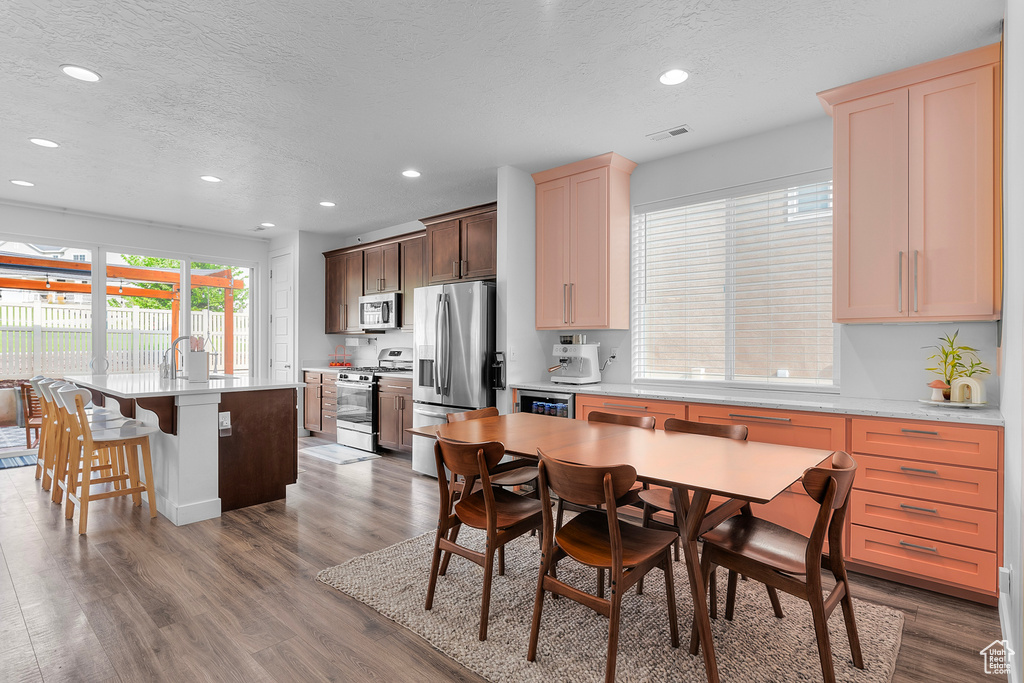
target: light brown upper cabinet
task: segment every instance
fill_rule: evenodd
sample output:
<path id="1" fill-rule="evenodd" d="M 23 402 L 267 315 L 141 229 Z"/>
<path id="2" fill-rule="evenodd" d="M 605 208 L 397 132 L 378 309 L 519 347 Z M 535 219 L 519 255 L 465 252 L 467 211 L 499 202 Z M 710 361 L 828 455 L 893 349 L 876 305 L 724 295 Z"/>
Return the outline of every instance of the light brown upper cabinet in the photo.
<path id="1" fill-rule="evenodd" d="M 370 247 L 363 250 L 363 260 L 364 294 L 370 294 L 400 291 L 400 254 L 399 243 L 395 242 L 374 247 Z"/>
<path id="2" fill-rule="evenodd" d="M 532 175 L 536 184 L 536 329 L 629 329 L 629 243 L 630 225 L 629 182 L 635 163 L 614 152 Z"/>
<path id="3" fill-rule="evenodd" d="M 834 190 L 833 309 L 836 322 L 992 320 L 1000 317 L 1001 291 L 1001 137 L 1000 46 L 996 44 L 819 93 L 823 107 L 834 119 Z"/>
<path id="4" fill-rule="evenodd" d="M 484 279 L 496 277 L 497 205 L 492 203 L 427 218 L 420 220 L 426 227 L 426 284 L 437 284 L 462 280 Z"/>

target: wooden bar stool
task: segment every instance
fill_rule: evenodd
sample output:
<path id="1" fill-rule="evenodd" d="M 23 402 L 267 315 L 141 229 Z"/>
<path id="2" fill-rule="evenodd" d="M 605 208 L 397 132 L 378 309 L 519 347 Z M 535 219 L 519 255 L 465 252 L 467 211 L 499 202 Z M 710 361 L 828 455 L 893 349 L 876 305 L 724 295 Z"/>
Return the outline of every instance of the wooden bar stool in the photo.
<path id="1" fill-rule="evenodd" d="M 56 417 L 48 393 L 44 394 L 41 384 L 45 381 L 48 385 L 51 381 L 41 375 L 31 378 L 29 382 L 39 399 L 42 418 L 38 445 L 35 478 L 41 481 L 43 490 L 49 490 L 50 480 L 46 470 L 52 466 L 52 448 L 53 438 L 50 433 L 54 431 Z"/>
<path id="2" fill-rule="evenodd" d="M 30 449 L 38 445 L 41 438 L 43 416 L 41 402 L 38 394 L 30 383 L 24 383 L 20 385 L 24 425 L 26 434 L 26 448 Z M 33 442 L 32 434 L 33 430 L 36 434 Z"/>
<path id="3" fill-rule="evenodd" d="M 65 517 L 72 520 L 76 504 L 80 510 L 79 533 L 86 533 L 90 503 L 94 500 L 131 495 L 136 507 L 142 504 L 141 492 L 147 492 L 151 518 L 155 518 L 157 514 L 149 438 L 159 428 L 142 426 L 134 421 L 126 421 L 121 427 L 94 431 L 86 414 L 85 403 L 91 395 L 86 389 L 65 388 L 58 391 L 58 397 L 71 416 L 69 436 L 72 440 L 66 481 L 57 483 L 66 486 L 67 500 Z M 115 484 L 115 489 L 96 493 L 92 491 L 92 486 L 105 483 Z M 146 482 L 140 479 L 139 463 L 140 455 Z M 104 471 L 110 471 L 106 476 L 93 476 Z"/>

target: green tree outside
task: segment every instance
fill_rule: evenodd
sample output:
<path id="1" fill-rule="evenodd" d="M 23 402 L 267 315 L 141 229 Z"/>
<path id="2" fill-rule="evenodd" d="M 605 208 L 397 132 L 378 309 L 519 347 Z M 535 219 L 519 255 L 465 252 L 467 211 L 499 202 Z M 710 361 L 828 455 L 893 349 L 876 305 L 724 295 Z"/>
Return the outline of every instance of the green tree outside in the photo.
<path id="1" fill-rule="evenodd" d="M 195 311 L 208 309 L 215 312 L 224 312 L 224 289 L 209 287 L 196 287 L 191 290 L 191 309 Z M 169 299 L 126 296 L 121 296 L 108 302 L 111 307 L 154 309 L 170 309 L 173 302 Z M 177 270 L 180 266 L 180 261 L 173 259 L 121 254 L 121 258 L 130 266 L 161 268 Z M 123 284 L 143 289 L 171 291 L 173 286 L 169 283 L 139 282 L 125 280 Z M 233 290 L 233 312 L 243 311 L 247 306 L 249 289 Z M 193 270 L 224 270 L 226 266 L 210 263 L 192 262 L 191 266 Z M 231 267 L 232 279 L 239 279 L 246 273 L 243 268 Z M 117 280 L 108 280 L 109 287 Z"/>

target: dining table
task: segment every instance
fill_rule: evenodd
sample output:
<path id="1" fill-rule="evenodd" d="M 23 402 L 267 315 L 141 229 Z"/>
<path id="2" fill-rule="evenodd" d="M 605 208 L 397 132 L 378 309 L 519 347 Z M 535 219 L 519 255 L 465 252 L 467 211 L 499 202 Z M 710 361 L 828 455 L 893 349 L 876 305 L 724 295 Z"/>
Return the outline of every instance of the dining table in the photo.
<path id="1" fill-rule="evenodd" d="M 800 479 L 805 470 L 823 463 L 834 451 L 648 429 L 529 413 L 512 413 L 505 415 L 406 429 L 412 435 L 435 439 L 439 433 L 449 440 L 472 443 L 495 441 L 503 443 L 507 454 L 535 459 L 539 449 L 547 456 L 571 463 L 594 466 L 629 464 L 635 468 L 639 482 L 673 488 L 693 606 L 693 617 L 698 639 L 691 642 L 690 655 L 702 651 L 708 682 L 715 683 L 719 681 L 704 579 L 701 570 L 697 545 L 710 498 L 715 495 L 752 503 L 767 503 Z"/>

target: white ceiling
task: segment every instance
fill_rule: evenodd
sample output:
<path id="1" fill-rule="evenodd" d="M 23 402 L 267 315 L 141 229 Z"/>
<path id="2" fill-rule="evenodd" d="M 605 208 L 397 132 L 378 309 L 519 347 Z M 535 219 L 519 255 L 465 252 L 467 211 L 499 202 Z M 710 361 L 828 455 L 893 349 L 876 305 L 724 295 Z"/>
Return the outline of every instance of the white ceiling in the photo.
<path id="1" fill-rule="evenodd" d="M 4 0 L 0 10 L 0 201 L 27 202 L 246 235 L 260 221 L 278 225 L 260 237 L 295 230 L 354 234 L 496 199 L 496 167 L 509 164 L 533 172 L 610 151 L 642 162 L 823 115 L 815 92 L 1000 40 L 1004 0 L 647 0 L 482 0 L 463 2 L 304 0 L 120 0 Z M 58 70 L 64 62 L 86 66 L 104 76 L 96 85 L 69 79 Z M 692 77 L 682 86 L 662 87 L 656 76 L 671 66 L 687 69 Z M 666 142 L 650 142 L 643 136 L 686 122 L 693 132 Z M 51 151 L 28 143 L 29 136 L 57 140 L 63 147 Z M 399 173 L 409 167 L 422 171 L 423 177 L 409 181 Z M 18 178 L 36 182 L 33 188 L 19 188 L 6 181 Z M 199 181 L 201 173 L 221 176 L 219 185 Z M 325 198 L 338 203 L 332 210 L 317 205 Z"/>

